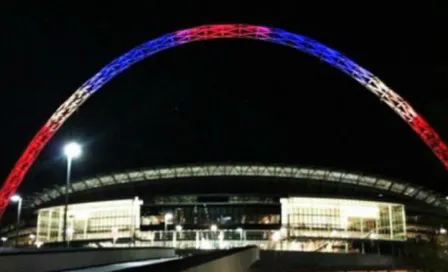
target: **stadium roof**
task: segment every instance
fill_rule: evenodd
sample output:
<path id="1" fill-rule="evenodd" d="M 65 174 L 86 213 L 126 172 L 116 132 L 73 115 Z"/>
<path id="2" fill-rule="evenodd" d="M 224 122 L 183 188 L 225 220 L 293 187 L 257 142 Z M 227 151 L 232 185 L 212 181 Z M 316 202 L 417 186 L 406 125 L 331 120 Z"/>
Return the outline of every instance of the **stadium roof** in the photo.
<path id="1" fill-rule="evenodd" d="M 382 178 L 346 172 L 312 168 L 277 166 L 245 165 L 200 165 L 196 166 L 191 166 L 150 169 L 117 173 L 81 180 L 73 183 L 69 189 L 69 194 L 115 185 L 155 180 L 202 177 L 224 177 L 229 176 L 252 177 L 265 177 L 293 179 L 298 181 L 303 180 L 315 180 L 323 182 L 338 183 L 375 189 L 377 190 L 404 196 L 430 205 L 448 211 L 448 204 L 444 197 L 422 187 Z M 65 186 L 56 186 L 51 189 L 44 189 L 42 193 L 38 193 L 33 196 L 26 198 L 25 205 L 30 208 L 34 208 L 57 198 L 62 197 L 65 193 Z"/>

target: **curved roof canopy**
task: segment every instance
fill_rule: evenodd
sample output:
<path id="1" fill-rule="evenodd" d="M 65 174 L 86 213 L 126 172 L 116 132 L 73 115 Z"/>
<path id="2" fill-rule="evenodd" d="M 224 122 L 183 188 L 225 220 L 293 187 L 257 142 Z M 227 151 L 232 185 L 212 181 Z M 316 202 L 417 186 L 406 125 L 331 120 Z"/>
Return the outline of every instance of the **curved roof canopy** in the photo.
<path id="1" fill-rule="evenodd" d="M 77 181 L 72 183 L 68 193 L 76 193 L 96 188 L 136 182 L 168 179 L 202 177 L 223 177 L 228 176 L 285 178 L 294 179 L 300 182 L 300 180 L 315 180 L 323 182 L 336 183 L 372 188 L 377 190 L 404 196 L 408 198 L 420 201 L 435 207 L 444 209 L 448 212 L 448 203 L 443 197 L 433 192 L 421 187 L 377 177 L 339 171 L 311 168 L 279 166 L 245 165 L 199 165 L 195 166 L 190 166 L 150 169 L 117 173 Z M 61 197 L 65 194 L 65 186 L 57 186 L 52 189 L 45 189 L 40 193 L 26 199 L 27 207 L 34 208 L 52 200 Z"/>

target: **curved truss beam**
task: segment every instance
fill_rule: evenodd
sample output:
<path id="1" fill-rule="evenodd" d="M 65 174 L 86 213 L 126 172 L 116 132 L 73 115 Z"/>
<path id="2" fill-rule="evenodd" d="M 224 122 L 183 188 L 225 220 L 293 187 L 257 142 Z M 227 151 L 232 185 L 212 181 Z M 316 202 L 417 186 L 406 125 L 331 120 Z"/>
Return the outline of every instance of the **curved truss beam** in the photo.
<path id="1" fill-rule="evenodd" d="M 316 41 L 306 37 L 279 29 L 266 27 L 240 24 L 226 24 L 224 25 L 209 25 L 196 27 L 171 33 L 149 41 L 129 51 L 111 62 L 102 69 L 73 93 L 55 112 L 34 137 L 16 163 L 2 186 L 0 193 L 0 218 L 8 204 L 9 199 L 17 189 L 28 171 L 46 144 L 69 117 L 77 109 L 95 92 L 117 75 L 134 64 L 160 51 L 188 43 L 204 40 L 227 38 L 232 38 L 262 40 L 292 47 L 322 60 L 342 71 L 360 83 L 377 96 L 396 112 L 401 118 L 405 120 L 432 150 L 446 168 L 448 168 L 448 147 L 430 125 L 401 97 L 393 91 L 374 75 L 340 53 Z"/>
<path id="2" fill-rule="evenodd" d="M 314 180 L 322 182 L 337 183 L 353 186 L 365 187 L 414 199 L 438 208 L 442 208 L 448 211 L 448 205 L 442 196 L 422 188 L 413 186 L 409 184 L 382 178 L 351 173 L 321 169 L 297 167 L 279 166 L 247 165 L 192 165 L 189 166 L 149 169 L 116 173 L 86 179 L 73 182 L 69 190 L 69 194 L 82 192 L 88 190 L 121 184 L 129 184 L 146 181 L 196 178 L 205 177 L 222 177 L 231 176 L 246 177 L 283 178 L 297 180 Z M 44 189 L 42 194 L 26 199 L 29 208 L 33 208 L 65 195 L 65 185 L 51 189 Z"/>

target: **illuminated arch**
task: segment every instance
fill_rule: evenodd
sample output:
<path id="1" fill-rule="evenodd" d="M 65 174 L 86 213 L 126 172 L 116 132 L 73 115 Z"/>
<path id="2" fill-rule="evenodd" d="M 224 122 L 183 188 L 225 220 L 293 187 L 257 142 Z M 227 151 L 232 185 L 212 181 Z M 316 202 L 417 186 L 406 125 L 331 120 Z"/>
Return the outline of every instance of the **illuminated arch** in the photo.
<path id="1" fill-rule="evenodd" d="M 401 118 L 405 120 L 431 149 L 446 168 L 448 168 L 448 148 L 433 128 L 401 97 L 393 91 L 374 75 L 340 53 L 316 41 L 306 37 L 279 29 L 266 27 L 240 24 L 227 24 L 223 25 L 209 25 L 196 27 L 171 33 L 149 41 L 131 50 L 114 60 L 102 69 L 73 93 L 56 111 L 34 137 L 16 163 L 0 190 L 0 218 L 8 204 L 9 199 L 19 186 L 31 166 L 47 143 L 72 113 L 79 107 L 94 93 L 114 77 L 135 63 L 163 50 L 192 42 L 211 39 L 232 38 L 262 40 L 271 42 L 295 48 L 310 55 L 317 57 L 347 74 L 370 90 L 397 113 Z"/>

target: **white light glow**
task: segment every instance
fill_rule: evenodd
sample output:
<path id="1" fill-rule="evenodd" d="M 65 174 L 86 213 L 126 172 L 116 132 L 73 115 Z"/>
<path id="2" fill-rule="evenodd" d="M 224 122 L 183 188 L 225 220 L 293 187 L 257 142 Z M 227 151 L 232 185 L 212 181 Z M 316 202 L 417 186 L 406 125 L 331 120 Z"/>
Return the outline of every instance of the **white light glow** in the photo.
<path id="1" fill-rule="evenodd" d="M 280 231 L 275 231 L 272 235 L 271 239 L 275 242 L 279 241 L 281 239 L 281 235 Z"/>
<path id="2" fill-rule="evenodd" d="M 22 200 L 22 198 L 18 195 L 16 194 L 12 196 L 11 199 L 12 202 L 18 202 Z"/>
<path id="3" fill-rule="evenodd" d="M 9 239 L 6 237 L 1 237 L 1 241 L 4 242 L 5 242 Z"/>
<path id="4" fill-rule="evenodd" d="M 71 236 L 74 232 L 74 229 L 70 227 L 68 228 L 67 229 L 67 234 Z"/>
<path id="5" fill-rule="evenodd" d="M 76 158 L 80 156 L 82 151 L 81 150 L 81 146 L 78 144 L 74 142 L 68 143 L 70 144 L 65 145 L 64 149 L 64 153 L 66 157 L 72 159 L 72 158 Z"/>
<path id="6" fill-rule="evenodd" d="M 167 221 L 168 221 L 172 219 L 173 218 L 173 214 L 171 213 L 166 213 L 164 217 L 166 222 Z"/>
<path id="7" fill-rule="evenodd" d="M 36 236 L 34 234 L 30 234 L 29 237 L 31 239 L 35 239 Z"/>
<path id="8" fill-rule="evenodd" d="M 243 229 L 242 228 L 238 228 L 237 227 L 236 232 L 241 233 L 243 232 Z"/>
<path id="9" fill-rule="evenodd" d="M 212 224 L 214 225 L 211 225 L 210 229 L 212 232 L 216 232 L 218 229 L 218 228 L 216 224 Z"/>
<path id="10" fill-rule="evenodd" d="M 440 233 L 442 234 L 446 234 L 447 232 L 447 230 L 446 229 L 442 227 L 441 229 L 440 227 Z"/>
<path id="11" fill-rule="evenodd" d="M 183 227 L 180 225 L 176 225 L 175 230 L 176 228 L 177 233 L 178 232 L 182 231 Z"/>

